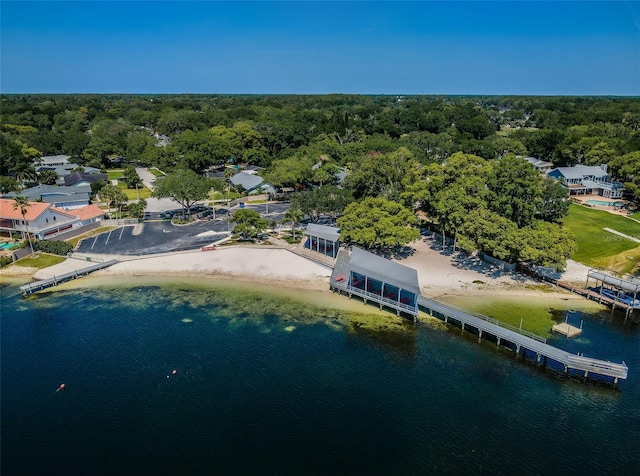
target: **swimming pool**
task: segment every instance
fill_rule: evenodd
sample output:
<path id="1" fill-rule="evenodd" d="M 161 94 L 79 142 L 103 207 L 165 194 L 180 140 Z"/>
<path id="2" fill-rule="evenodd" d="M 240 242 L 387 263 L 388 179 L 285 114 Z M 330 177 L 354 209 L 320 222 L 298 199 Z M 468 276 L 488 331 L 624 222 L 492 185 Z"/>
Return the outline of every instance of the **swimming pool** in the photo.
<path id="1" fill-rule="evenodd" d="M 593 205 L 608 206 L 621 207 L 623 206 L 623 202 L 617 201 L 614 202 L 606 201 L 591 199 L 590 199 L 585 202 L 588 204 Z"/>

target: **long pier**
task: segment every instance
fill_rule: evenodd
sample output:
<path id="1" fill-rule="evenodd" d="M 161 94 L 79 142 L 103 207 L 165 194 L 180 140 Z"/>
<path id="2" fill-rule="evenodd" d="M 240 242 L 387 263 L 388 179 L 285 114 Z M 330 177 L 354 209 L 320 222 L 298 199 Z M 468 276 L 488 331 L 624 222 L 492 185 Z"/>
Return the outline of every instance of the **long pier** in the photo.
<path id="1" fill-rule="evenodd" d="M 496 338 L 498 346 L 503 342 L 510 343 L 515 347 L 516 353 L 527 350 L 536 354 L 538 363 L 542 358 L 555 361 L 563 365 L 565 375 L 571 370 L 583 371 L 585 379 L 591 373 L 607 376 L 614 378 L 614 384 L 618 383 L 618 379 L 626 379 L 628 374 L 628 368 L 624 362 L 620 364 L 572 354 L 547 344 L 544 338 L 508 328 L 503 324 L 493 323 L 491 318 L 483 316 L 475 316 L 419 295 L 418 304 L 421 309 L 433 316 L 441 317 L 446 324 L 450 320 L 454 320 L 460 323 L 463 330 L 468 326 L 476 329 L 480 340 L 483 334 L 490 335 Z"/>
<path id="2" fill-rule="evenodd" d="M 489 317 L 457 309 L 421 295 L 415 275 L 415 283 L 411 283 L 412 275 L 407 268 L 372 255 L 359 251 L 354 247 L 352 253 L 342 250 L 338 253 L 330 279 L 330 288 L 339 293 L 361 298 L 365 304 L 372 302 L 395 311 L 398 315 L 407 314 L 416 320 L 420 311 L 439 318 L 446 323 L 459 323 L 462 329 L 477 333 L 479 342 L 483 336 L 495 339 L 498 346 L 502 345 L 526 356 L 527 352 L 534 354 L 536 359 L 544 365 L 550 360 L 562 366 L 566 376 L 571 371 L 581 372 L 585 378 L 592 374 L 613 378 L 614 385 L 621 379 L 627 379 L 628 368 L 625 362 L 617 363 L 573 354 L 548 344 L 544 338 Z M 354 286 L 351 282 L 362 274 L 366 275 L 371 281 L 383 285 L 371 290 L 366 286 Z M 386 293 L 387 288 L 393 291 L 394 286 L 399 292 Z M 403 301 L 401 295 L 415 298 Z"/>
<path id="3" fill-rule="evenodd" d="M 83 268 L 49 278 L 24 285 L 20 287 L 23 298 L 34 293 L 60 284 L 70 280 L 85 276 L 93 272 L 116 264 L 118 261 L 114 259 L 99 263 Z"/>

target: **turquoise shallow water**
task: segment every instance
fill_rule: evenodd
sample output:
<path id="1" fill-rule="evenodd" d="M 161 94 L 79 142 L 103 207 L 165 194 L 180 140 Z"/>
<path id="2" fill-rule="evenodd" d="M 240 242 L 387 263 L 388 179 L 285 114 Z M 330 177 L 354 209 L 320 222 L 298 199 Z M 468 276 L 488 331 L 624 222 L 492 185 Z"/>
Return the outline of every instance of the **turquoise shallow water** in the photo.
<path id="1" fill-rule="evenodd" d="M 323 474 L 638 474 L 640 432 L 640 330 L 637 324 L 607 313 L 583 315 L 585 335 L 576 340 L 557 340 L 558 345 L 569 350 L 628 363 L 630 377 L 615 390 L 609 385 L 579 382 L 536 367 L 458 330 L 438 330 L 422 324 L 397 332 L 379 332 L 303 319 L 297 322 L 272 314 L 235 312 L 226 299 L 216 306 L 215 290 L 202 302 L 201 291 L 182 290 L 180 299 L 160 287 L 136 287 L 124 290 L 92 289 L 59 292 L 22 301 L 15 287 L 2 287 L 1 344 L 2 397 L 1 416 L 2 474 Z M 67 389 L 55 393 L 61 382 Z"/>

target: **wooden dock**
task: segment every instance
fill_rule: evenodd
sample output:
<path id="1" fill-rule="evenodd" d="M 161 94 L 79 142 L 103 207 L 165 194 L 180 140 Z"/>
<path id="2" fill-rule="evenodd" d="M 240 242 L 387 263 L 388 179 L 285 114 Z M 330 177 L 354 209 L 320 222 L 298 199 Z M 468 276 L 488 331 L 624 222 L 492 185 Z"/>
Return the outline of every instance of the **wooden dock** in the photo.
<path id="1" fill-rule="evenodd" d="M 46 279 L 27 284 L 20 287 L 23 298 L 34 293 L 60 284 L 70 280 L 85 276 L 93 272 L 116 264 L 118 261 L 114 259 L 108 261 L 97 263 L 88 267 L 76 270 Z"/>
<path id="2" fill-rule="evenodd" d="M 611 307 L 613 309 L 618 309 L 622 311 L 627 315 L 631 314 L 635 308 L 624 303 L 618 300 L 613 299 L 592 290 L 586 289 L 567 282 L 557 281 L 555 285 L 581 295 L 586 298 Z"/>
<path id="3" fill-rule="evenodd" d="M 451 320 L 459 322 L 463 330 L 469 327 L 478 331 L 479 341 L 484 334 L 493 336 L 497 341 L 497 345 L 511 345 L 517 353 L 529 351 L 535 354 L 538 362 L 542 359 L 550 359 L 563 365 L 565 375 L 571 370 L 583 371 L 585 379 L 591 373 L 612 377 L 615 385 L 621 379 L 626 379 L 628 374 L 628 368 L 623 361 L 621 364 L 572 354 L 547 344 L 544 338 L 520 331 L 498 323 L 494 320 L 485 316 L 472 315 L 430 299 L 420 296 L 417 301 L 421 309 L 432 315 L 443 319 L 446 324 Z"/>
<path id="4" fill-rule="evenodd" d="M 381 310 L 384 306 L 391 310 L 395 310 L 397 314 L 404 313 L 416 320 L 419 312 L 424 311 L 430 315 L 441 319 L 446 323 L 459 324 L 462 329 L 477 333 L 479 341 L 488 336 L 495 340 L 498 346 L 504 346 L 526 356 L 528 352 L 544 365 L 550 360 L 561 365 L 566 376 L 572 371 L 579 371 L 586 378 L 590 373 L 613 378 L 614 385 L 621 379 L 627 379 L 628 368 L 625 362 L 618 363 L 576 355 L 549 345 L 544 338 L 489 317 L 455 308 L 425 297 L 421 295 L 417 286 L 407 288 L 415 289 L 416 303 L 405 303 L 398 299 L 390 299 L 383 293 L 370 292 L 365 288 L 351 285 L 351 276 L 355 274 L 351 257 L 342 249 L 336 259 L 330 279 L 330 289 L 340 293 L 346 293 L 349 297 L 357 296 L 363 299 L 364 303 L 373 302 L 379 305 Z M 385 277 L 382 273 L 403 270 L 399 268 L 377 266 L 371 269 L 370 275 L 382 282 L 393 282 L 391 277 Z M 566 329 L 567 334 L 575 335 L 573 330 Z M 564 326 L 558 329 L 565 330 Z"/>
<path id="5" fill-rule="evenodd" d="M 582 334 L 582 329 L 573 326 L 565 322 L 557 324 L 555 324 L 552 328 L 553 331 L 566 336 L 568 338 L 569 338 Z"/>

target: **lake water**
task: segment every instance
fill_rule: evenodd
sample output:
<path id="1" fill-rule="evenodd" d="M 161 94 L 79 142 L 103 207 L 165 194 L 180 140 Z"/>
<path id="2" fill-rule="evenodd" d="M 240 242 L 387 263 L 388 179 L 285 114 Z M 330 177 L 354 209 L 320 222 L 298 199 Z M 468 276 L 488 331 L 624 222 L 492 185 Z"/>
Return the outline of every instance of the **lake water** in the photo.
<path id="1" fill-rule="evenodd" d="M 408 322 L 378 330 L 352 323 L 340 314 L 231 292 L 223 289 L 194 289 L 190 287 L 141 286 L 60 291 L 23 300 L 14 285 L 2 287 L 1 344 L 1 442 L 3 475 L 100 474 L 274 474 L 285 475 L 318 474 L 379 475 L 402 474 L 567 474 L 636 475 L 640 464 L 640 330 L 637 323 L 606 312 L 572 317 L 584 319 L 584 335 L 574 340 L 558 339 L 555 344 L 570 351 L 627 363 L 630 376 L 617 389 L 608 384 L 567 379 L 514 356 L 457 329 Z M 67 389 L 55 392 L 62 382 Z"/>

